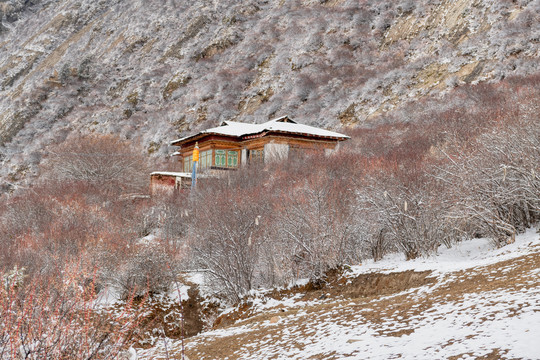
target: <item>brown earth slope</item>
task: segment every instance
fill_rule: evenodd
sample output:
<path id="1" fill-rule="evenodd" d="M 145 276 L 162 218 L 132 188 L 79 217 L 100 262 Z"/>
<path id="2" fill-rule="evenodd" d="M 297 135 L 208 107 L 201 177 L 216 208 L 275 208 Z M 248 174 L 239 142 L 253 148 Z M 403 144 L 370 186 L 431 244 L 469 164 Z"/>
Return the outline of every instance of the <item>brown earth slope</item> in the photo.
<path id="1" fill-rule="evenodd" d="M 437 358 L 458 359 L 463 358 L 494 359 L 525 358 L 514 354 L 535 351 L 536 343 L 528 344 L 532 349 L 523 348 L 531 336 L 526 319 L 532 322 L 540 310 L 540 282 L 537 277 L 540 266 L 540 246 L 537 241 L 527 244 L 528 253 L 515 258 L 503 260 L 493 264 L 440 274 L 425 272 L 369 273 L 354 277 L 335 276 L 324 288 L 287 295 L 290 301 L 276 301 L 274 307 L 271 299 L 262 307 L 239 306 L 236 311 L 224 316 L 217 329 L 188 339 L 185 353 L 189 359 L 335 359 L 412 358 L 412 353 L 417 352 L 414 358 Z M 164 351 L 158 347 L 142 354 L 142 358 L 166 359 Z M 175 343 L 168 351 L 169 358 L 182 359 L 180 347 Z M 522 341 L 512 342 L 512 346 L 503 338 L 516 336 Z M 511 328 L 517 324 L 524 334 L 515 334 Z M 344 345 L 335 347 L 340 342 Z"/>

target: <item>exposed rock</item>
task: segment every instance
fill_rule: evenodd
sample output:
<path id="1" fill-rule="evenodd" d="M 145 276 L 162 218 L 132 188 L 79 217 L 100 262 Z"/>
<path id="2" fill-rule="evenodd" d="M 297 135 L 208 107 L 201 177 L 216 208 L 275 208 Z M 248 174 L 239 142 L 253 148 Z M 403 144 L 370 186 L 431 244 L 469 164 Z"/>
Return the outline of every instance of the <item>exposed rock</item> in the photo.
<path id="1" fill-rule="evenodd" d="M 29 1 L 0 1 L 0 137 L 0 154 L 4 160 L 0 178 L 5 178 L 11 166 L 24 166 L 26 156 L 12 156 L 41 151 L 49 144 L 65 137 L 54 134 L 67 131 L 115 133 L 126 138 L 140 138 L 144 144 L 159 143 L 231 119 L 250 122 L 264 122 L 270 117 L 288 114 L 305 123 L 324 127 L 353 126 L 376 122 L 379 116 L 398 109 L 411 100 L 425 96 L 438 96 L 464 84 L 499 80 L 509 75 L 527 75 L 538 71 L 539 29 L 538 1 L 514 3 L 502 0 L 393 2 L 340 0 L 324 1 L 271 1 L 251 0 L 246 2 L 216 1 L 186 2 L 171 0 L 162 2 L 105 0 Z M 162 156 L 165 152 L 155 150 L 152 156 Z"/>

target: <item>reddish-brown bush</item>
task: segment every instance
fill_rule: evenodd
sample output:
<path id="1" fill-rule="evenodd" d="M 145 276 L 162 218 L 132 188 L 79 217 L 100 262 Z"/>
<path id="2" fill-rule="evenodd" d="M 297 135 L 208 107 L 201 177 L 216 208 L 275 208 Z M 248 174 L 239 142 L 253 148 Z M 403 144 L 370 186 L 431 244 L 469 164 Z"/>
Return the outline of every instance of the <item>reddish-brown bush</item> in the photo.
<path id="1" fill-rule="evenodd" d="M 128 300 L 122 312 L 104 311 L 107 309 L 100 309 L 94 286 L 92 274 L 77 271 L 77 266 L 71 267 L 66 263 L 62 277 L 52 282 L 35 277 L 30 280 L 24 278 L 24 268 L 15 268 L 9 272 L 0 274 L 1 281 L 0 288 L 0 359 L 80 359 L 84 358 L 105 359 L 115 359 L 133 342 L 132 337 L 141 317 L 140 306 L 134 306 L 132 297 Z"/>

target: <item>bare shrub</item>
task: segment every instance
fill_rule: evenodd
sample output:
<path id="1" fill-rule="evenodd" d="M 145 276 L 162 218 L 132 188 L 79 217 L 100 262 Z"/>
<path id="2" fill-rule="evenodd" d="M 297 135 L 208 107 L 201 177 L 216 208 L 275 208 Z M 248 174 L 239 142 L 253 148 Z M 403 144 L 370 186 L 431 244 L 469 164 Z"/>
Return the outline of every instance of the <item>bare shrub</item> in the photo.
<path id="1" fill-rule="evenodd" d="M 93 68 L 92 70 L 93 61 L 94 61 L 92 56 L 86 56 L 79 65 L 77 70 L 77 74 L 78 78 L 82 80 L 86 80 L 91 78 L 93 74 Z"/>
<path id="2" fill-rule="evenodd" d="M 19 275 L 6 282 L 6 276 L 12 273 L 0 273 L 1 282 L 0 287 L 0 359 L 80 359 L 84 358 L 105 359 L 116 359 L 124 349 L 133 342 L 132 337 L 141 317 L 140 308 L 133 304 L 133 297 L 128 301 L 123 312 L 119 313 L 100 311 L 96 308 L 96 296 L 93 286 L 84 286 L 82 279 L 87 278 L 84 273 L 70 270 L 67 266 L 62 280 L 54 283 L 37 279 L 24 281 L 24 269 L 13 269 Z"/>
<path id="3" fill-rule="evenodd" d="M 134 245 L 119 254 L 106 254 L 107 249 L 100 253 L 99 260 L 103 265 L 100 275 L 111 285 L 119 289 L 124 299 L 132 295 L 143 296 L 147 291 L 151 294 L 163 293 L 167 291 L 175 279 L 178 268 L 172 254 L 168 252 L 166 246 L 162 246 L 157 240 L 153 242 L 145 244 Z"/>
<path id="4" fill-rule="evenodd" d="M 454 211 L 454 218 L 461 221 L 472 231 L 471 236 L 478 234 L 490 236 L 498 247 L 513 241 L 517 233 L 534 224 L 540 219 L 540 184 L 538 158 L 540 154 L 540 133 L 535 119 L 523 119 L 506 127 L 496 128 L 478 138 L 473 149 L 469 151 L 464 151 L 448 164 L 446 168 L 441 169 L 440 178 L 454 185 L 460 195 Z"/>
<path id="5" fill-rule="evenodd" d="M 150 219 L 143 222 L 155 221 L 155 227 L 159 232 L 158 237 L 168 244 L 168 246 L 175 249 L 174 251 L 180 251 L 180 248 L 188 234 L 192 218 L 189 215 L 190 210 L 189 195 L 188 191 L 181 193 L 176 193 L 171 196 L 168 194 L 162 197 L 158 197 L 154 196 L 152 206 L 146 209 L 145 218 Z"/>
<path id="6" fill-rule="evenodd" d="M 259 262 L 260 249 L 268 239 L 267 227 L 262 225 L 269 221 L 268 214 L 269 204 L 262 201 L 258 189 L 233 189 L 222 184 L 212 189 L 207 189 L 194 199 L 196 208 L 193 214 L 193 236 L 190 245 L 196 264 L 207 270 L 220 292 L 232 299 L 237 300 L 248 291 L 261 285 Z"/>
<path id="7" fill-rule="evenodd" d="M 61 275 L 62 264 L 79 259 L 85 259 L 95 266 L 103 264 L 99 259 L 99 254 L 115 254 L 114 260 L 108 257 L 107 268 L 116 269 L 135 256 L 130 248 L 138 237 L 139 222 L 141 218 L 143 203 L 133 203 L 122 200 L 114 201 L 108 197 L 109 192 L 99 192 L 99 188 L 78 182 L 72 183 L 68 182 L 60 183 L 48 182 L 23 192 L 16 197 L 5 201 L 6 208 L 0 220 L 0 259 L 3 265 L 11 267 L 16 265 L 25 267 L 30 278 L 37 276 L 41 278 L 55 278 Z M 97 282 L 103 283 L 107 279 L 98 275 Z"/>
<path id="8" fill-rule="evenodd" d="M 319 174 L 320 178 L 309 178 L 296 186 L 282 201 L 278 224 L 281 241 L 287 250 L 289 263 L 294 271 L 296 277 L 308 277 L 314 280 L 319 279 L 330 269 L 335 268 L 346 263 L 356 263 L 359 259 L 357 245 L 357 231 L 356 224 L 353 220 L 354 210 L 351 203 L 351 193 L 339 183 Z"/>
<path id="9" fill-rule="evenodd" d="M 426 191 L 428 187 L 422 188 L 408 188 L 398 184 L 381 186 L 381 179 L 377 179 L 378 185 L 373 185 L 362 190 L 359 195 L 359 200 L 364 212 L 372 212 L 378 220 L 372 219 L 380 226 L 371 234 L 370 245 L 374 260 L 378 259 L 386 252 L 390 250 L 402 252 L 408 260 L 433 253 L 444 240 L 448 233 L 448 225 L 445 220 L 440 203 Z"/>
<path id="10" fill-rule="evenodd" d="M 118 194 L 123 193 L 146 191 L 148 173 L 145 159 L 142 155 L 142 151 L 137 151 L 137 147 L 131 143 L 110 135 L 87 135 L 78 137 L 72 137 L 62 144 L 53 148 L 49 152 L 49 160 L 45 172 L 45 176 L 54 181 L 82 181 Z"/>

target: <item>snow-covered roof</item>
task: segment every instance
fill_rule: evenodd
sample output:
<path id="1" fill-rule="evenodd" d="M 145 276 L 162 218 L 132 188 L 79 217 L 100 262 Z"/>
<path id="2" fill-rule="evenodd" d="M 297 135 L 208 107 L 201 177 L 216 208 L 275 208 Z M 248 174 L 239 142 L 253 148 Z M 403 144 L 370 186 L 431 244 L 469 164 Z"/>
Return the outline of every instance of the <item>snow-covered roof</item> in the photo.
<path id="1" fill-rule="evenodd" d="M 179 172 L 159 171 L 155 171 L 150 174 L 152 176 L 156 175 L 165 176 L 171 176 L 176 177 L 191 178 L 192 174 L 193 173 L 185 172 Z M 199 173 L 198 172 L 197 177 L 204 178 L 209 178 L 214 177 L 210 174 L 205 174 Z"/>
<path id="2" fill-rule="evenodd" d="M 155 171 L 150 174 L 151 175 L 162 175 L 167 176 L 186 177 L 191 177 L 191 173 L 185 172 L 177 172 L 159 171 Z"/>
<path id="3" fill-rule="evenodd" d="M 334 138 L 342 140 L 350 138 L 348 136 L 335 132 L 307 125 L 296 123 L 285 116 L 260 124 L 253 124 L 230 121 L 224 121 L 220 126 L 204 130 L 197 134 L 178 139 L 171 142 L 171 144 L 179 143 L 194 137 L 205 134 L 212 134 L 236 137 L 240 137 L 271 131 L 292 134 L 297 134 L 321 137 Z"/>

